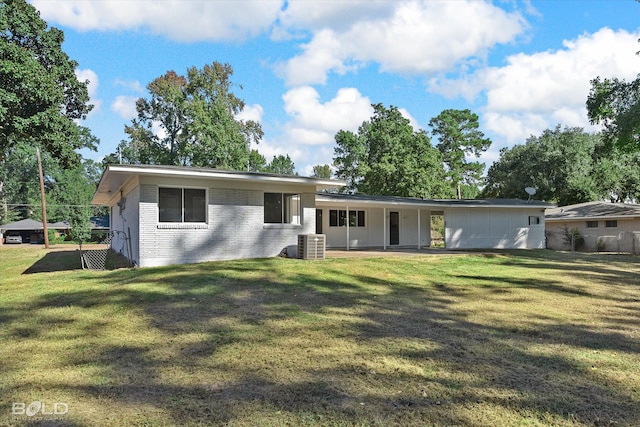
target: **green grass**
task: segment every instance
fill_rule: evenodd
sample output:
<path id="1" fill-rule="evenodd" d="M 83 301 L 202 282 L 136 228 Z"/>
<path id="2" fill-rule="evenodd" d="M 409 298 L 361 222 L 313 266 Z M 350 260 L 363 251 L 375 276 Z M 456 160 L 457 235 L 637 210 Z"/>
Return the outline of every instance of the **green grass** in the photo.
<path id="1" fill-rule="evenodd" d="M 283 259 L 233 261 L 147 269 L 99 271 L 80 270 L 77 251 L 48 252 L 28 247 L 0 247 L 0 425 L 74 425 L 387 426 L 391 425 L 544 426 L 640 425 L 640 266 L 638 258 L 627 256 L 600 256 L 531 251 L 451 256 L 306 261 Z M 13 403 L 45 402 L 48 413 L 57 401 L 68 404 L 68 414 L 12 415 Z"/>

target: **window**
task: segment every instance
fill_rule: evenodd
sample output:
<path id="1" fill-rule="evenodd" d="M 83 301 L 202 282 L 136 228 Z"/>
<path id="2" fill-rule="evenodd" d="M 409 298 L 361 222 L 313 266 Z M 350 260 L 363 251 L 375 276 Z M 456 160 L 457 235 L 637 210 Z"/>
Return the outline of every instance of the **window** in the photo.
<path id="1" fill-rule="evenodd" d="M 271 224 L 292 224 L 301 225 L 300 194 L 274 193 L 264 193 L 264 222 Z"/>
<path id="2" fill-rule="evenodd" d="M 159 222 L 206 222 L 206 190 L 202 189 L 164 188 L 159 188 L 159 199 L 158 203 L 159 209 Z"/>
<path id="3" fill-rule="evenodd" d="M 598 228 L 598 221 L 587 221 L 586 223 L 586 227 L 589 228 Z"/>
<path id="4" fill-rule="evenodd" d="M 540 223 L 540 217 L 538 216 L 529 216 L 529 225 L 539 225 Z"/>
<path id="5" fill-rule="evenodd" d="M 349 211 L 349 226 L 352 227 L 364 227 L 365 225 L 365 212 L 361 210 L 359 211 Z"/>
<path id="6" fill-rule="evenodd" d="M 346 210 L 329 210 L 329 226 L 334 227 L 340 226 L 341 227 L 346 225 L 347 218 L 347 214 Z M 352 211 L 350 210 L 348 214 L 349 222 L 349 227 L 365 227 L 365 210 Z"/>
<path id="7" fill-rule="evenodd" d="M 609 220 L 605 222 L 605 227 L 608 228 L 617 228 L 617 220 Z"/>

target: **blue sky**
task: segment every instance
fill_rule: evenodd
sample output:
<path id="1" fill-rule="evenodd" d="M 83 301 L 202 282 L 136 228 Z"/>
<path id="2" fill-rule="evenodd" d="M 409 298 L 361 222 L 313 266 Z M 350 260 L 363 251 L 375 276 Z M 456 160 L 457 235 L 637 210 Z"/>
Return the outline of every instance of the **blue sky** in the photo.
<path id="1" fill-rule="evenodd" d="M 309 175 L 314 164 L 332 163 L 335 133 L 340 129 L 354 130 L 372 115 L 371 103 L 397 106 L 416 128 L 428 128 L 428 121 L 447 108 L 469 108 L 480 116 L 480 128 L 494 143 L 481 159 L 489 164 L 498 158 L 500 148 L 524 143 L 527 137 L 559 124 L 594 130 L 587 121 L 585 106 L 591 79 L 597 76 L 634 79 L 640 70 L 640 3 L 630 0 L 467 1 L 283 0 L 190 1 L 150 0 L 31 0 L 44 20 L 65 32 L 63 49 L 78 63 L 77 76 L 90 80 L 90 95 L 95 108 L 84 124 L 101 140 L 97 153 L 86 151 L 81 154 L 97 160 L 114 151 L 135 113 L 135 100 L 146 95 L 145 85 L 171 69 L 183 75 L 190 66 L 200 68 L 215 61 L 228 63 L 234 68 L 233 82 L 242 86 L 233 92 L 248 104 L 241 117 L 260 121 L 265 132 L 264 140 L 255 147 L 269 160 L 276 154 L 290 154 L 300 175 Z"/>

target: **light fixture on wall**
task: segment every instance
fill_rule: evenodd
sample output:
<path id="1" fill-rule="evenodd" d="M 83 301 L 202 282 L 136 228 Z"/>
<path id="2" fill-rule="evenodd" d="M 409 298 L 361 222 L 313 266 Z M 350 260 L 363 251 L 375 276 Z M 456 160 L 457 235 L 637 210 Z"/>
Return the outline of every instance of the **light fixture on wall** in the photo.
<path id="1" fill-rule="evenodd" d="M 126 206 L 126 197 L 121 197 L 120 201 L 116 203 L 119 208 L 120 215 L 125 210 Z"/>

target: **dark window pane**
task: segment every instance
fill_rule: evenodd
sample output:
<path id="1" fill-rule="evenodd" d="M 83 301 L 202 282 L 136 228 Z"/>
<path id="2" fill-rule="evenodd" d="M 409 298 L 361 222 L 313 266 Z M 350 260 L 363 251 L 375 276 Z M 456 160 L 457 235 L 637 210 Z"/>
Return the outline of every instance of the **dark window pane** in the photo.
<path id="1" fill-rule="evenodd" d="M 331 227 L 337 227 L 338 225 L 338 211 L 336 210 L 330 210 L 329 215 L 329 222 Z"/>
<path id="2" fill-rule="evenodd" d="M 587 228 L 598 228 L 598 221 L 587 221 Z"/>
<path id="3" fill-rule="evenodd" d="M 206 191 L 203 189 L 184 189 L 184 222 L 206 222 Z"/>
<path id="4" fill-rule="evenodd" d="M 159 200 L 158 204 L 159 208 L 159 222 L 182 222 L 182 189 L 176 188 L 159 188 Z"/>
<path id="5" fill-rule="evenodd" d="M 264 223 L 282 223 L 282 212 L 283 208 L 282 203 L 282 193 L 264 193 Z"/>
<path id="6" fill-rule="evenodd" d="M 617 226 L 617 220 L 608 220 L 610 221 L 606 221 L 605 226 L 608 228 L 616 228 Z"/>
<path id="7" fill-rule="evenodd" d="M 365 227 L 365 211 L 358 211 L 358 219 L 357 217 L 358 223 L 356 224 L 360 227 Z"/>
<path id="8" fill-rule="evenodd" d="M 357 223 L 357 211 L 349 211 L 349 226 L 351 227 L 355 227 Z"/>
<path id="9" fill-rule="evenodd" d="M 340 210 L 339 213 L 339 226 L 341 226 L 341 227 L 346 225 L 346 210 Z"/>

